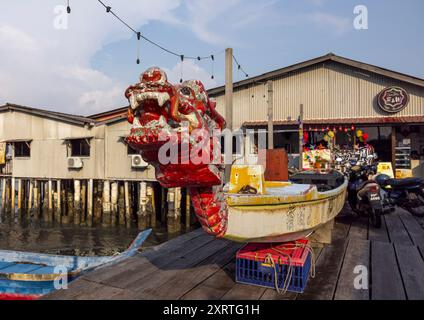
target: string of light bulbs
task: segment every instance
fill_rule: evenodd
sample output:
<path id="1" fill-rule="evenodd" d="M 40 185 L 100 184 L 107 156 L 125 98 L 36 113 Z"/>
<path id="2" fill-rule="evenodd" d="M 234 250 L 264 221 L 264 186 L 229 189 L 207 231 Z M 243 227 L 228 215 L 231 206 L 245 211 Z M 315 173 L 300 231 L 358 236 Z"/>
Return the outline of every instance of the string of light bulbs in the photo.
<path id="1" fill-rule="evenodd" d="M 141 39 L 145 40 L 152 45 L 155 46 L 163 51 L 168 53 L 177 57 L 181 60 L 181 77 L 180 82 L 182 82 L 183 76 L 183 64 L 185 60 L 195 60 L 199 61 L 206 60 L 211 60 L 211 79 L 215 78 L 214 74 L 215 72 L 215 60 L 218 55 L 222 54 L 226 50 L 223 50 L 217 53 L 206 56 L 191 56 L 178 53 L 167 48 L 148 38 L 134 28 L 129 25 L 128 23 L 112 10 L 112 7 L 107 5 L 101 0 L 97 0 L 99 4 L 103 6 L 108 14 L 109 13 L 119 21 L 132 32 L 136 35 L 137 39 L 137 58 L 136 63 L 140 65 L 140 43 Z M 237 66 L 237 70 L 242 72 L 247 77 L 249 76 L 244 70 L 234 55 L 233 54 L 233 58 Z M 71 14 L 70 0 L 67 0 L 67 12 Z"/>

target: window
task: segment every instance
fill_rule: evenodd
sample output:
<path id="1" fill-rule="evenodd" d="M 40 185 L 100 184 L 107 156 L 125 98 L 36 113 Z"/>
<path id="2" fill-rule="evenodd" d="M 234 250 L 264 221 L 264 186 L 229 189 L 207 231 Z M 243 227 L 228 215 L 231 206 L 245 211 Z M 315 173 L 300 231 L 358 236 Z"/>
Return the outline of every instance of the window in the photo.
<path id="1" fill-rule="evenodd" d="M 30 143 L 28 142 L 15 142 L 14 145 L 14 156 L 15 158 L 19 158 L 30 157 Z"/>
<path id="2" fill-rule="evenodd" d="M 90 145 L 88 139 L 75 139 L 70 141 L 71 156 L 74 157 L 89 157 L 90 155 Z"/>
<path id="3" fill-rule="evenodd" d="M 141 154 L 130 146 L 128 145 L 127 145 L 127 154 L 130 155 L 136 155 Z"/>

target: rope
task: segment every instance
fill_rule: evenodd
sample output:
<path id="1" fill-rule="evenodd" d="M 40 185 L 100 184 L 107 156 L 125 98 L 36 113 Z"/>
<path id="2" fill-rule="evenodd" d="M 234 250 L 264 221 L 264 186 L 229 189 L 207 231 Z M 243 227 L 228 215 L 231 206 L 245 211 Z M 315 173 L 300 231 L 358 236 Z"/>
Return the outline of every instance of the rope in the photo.
<path id="1" fill-rule="evenodd" d="M 271 245 L 271 249 L 279 253 L 283 256 L 287 258 L 288 261 L 287 272 L 282 289 L 281 290 L 278 281 L 278 277 L 277 268 L 274 260 L 271 253 L 268 253 L 265 258 L 265 263 L 269 264 L 273 267 L 274 275 L 274 282 L 275 288 L 278 294 L 284 294 L 287 292 L 293 277 L 293 268 L 291 255 L 281 250 L 294 250 L 300 248 L 305 250 L 311 254 L 311 265 L 310 274 L 311 278 L 315 278 L 316 271 L 315 268 L 316 267 L 315 262 L 314 252 L 310 245 L 297 242 L 292 244 L 288 247 L 276 248 Z"/>

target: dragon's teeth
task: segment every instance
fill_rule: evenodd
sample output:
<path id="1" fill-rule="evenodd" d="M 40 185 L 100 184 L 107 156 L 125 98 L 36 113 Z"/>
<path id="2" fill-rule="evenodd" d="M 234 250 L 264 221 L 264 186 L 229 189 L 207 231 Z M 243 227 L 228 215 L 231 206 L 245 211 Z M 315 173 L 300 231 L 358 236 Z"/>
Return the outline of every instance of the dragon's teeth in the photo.
<path id="1" fill-rule="evenodd" d="M 129 99 L 130 105 L 132 109 L 136 109 L 139 105 L 136 97 L 134 94 L 132 94 Z"/>
<path id="2" fill-rule="evenodd" d="M 159 106 L 162 107 L 169 99 L 169 94 L 167 93 L 160 93 L 162 94 L 158 94 L 157 99 Z"/>

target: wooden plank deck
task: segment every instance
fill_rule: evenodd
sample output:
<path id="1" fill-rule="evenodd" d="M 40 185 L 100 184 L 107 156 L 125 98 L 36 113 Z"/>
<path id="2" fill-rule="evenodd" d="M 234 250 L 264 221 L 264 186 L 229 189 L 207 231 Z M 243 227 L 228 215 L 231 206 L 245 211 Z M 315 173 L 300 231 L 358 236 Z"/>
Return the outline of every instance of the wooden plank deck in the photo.
<path id="1" fill-rule="evenodd" d="M 275 290 L 235 283 L 235 253 L 242 245 L 224 240 L 216 240 L 199 230 L 186 234 L 138 255 L 115 266 L 108 267 L 86 275 L 70 284 L 69 289 L 55 292 L 45 297 L 47 299 L 185 299 L 197 300 L 218 299 L 275 300 L 357 299 L 361 300 L 402 299 L 424 299 L 424 219 L 418 219 L 401 210 L 384 217 L 382 229 L 377 230 L 370 226 L 366 218 L 357 218 L 346 208 L 336 220 L 332 244 L 316 251 L 316 277 L 309 280 L 306 290 L 303 294 L 287 293 L 281 296 Z M 362 290 L 354 289 L 355 274 L 353 270 L 360 264 L 368 269 L 369 287 Z"/>

